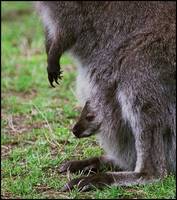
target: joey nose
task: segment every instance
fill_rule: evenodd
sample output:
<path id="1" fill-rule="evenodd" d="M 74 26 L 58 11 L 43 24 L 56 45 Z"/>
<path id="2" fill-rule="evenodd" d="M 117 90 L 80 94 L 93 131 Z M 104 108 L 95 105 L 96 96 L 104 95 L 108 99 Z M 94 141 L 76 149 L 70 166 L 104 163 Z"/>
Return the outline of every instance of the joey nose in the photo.
<path id="1" fill-rule="evenodd" d="M 77 124 L 73 127 L 72 131 L 73 133 L 76 137 L 80 137 L 81 131 L 82 133 L 80 126 L 77 125 Z"/>
<path id="2" fill-rule="evenodd" d="M 73 133 L 76 137 L 78 134 L 78 130 L 77 125 L 75 125 L 72 130 Z"/>
<path id="3" fill-rule="evenodd" d="M 75 125 L 72 129 L 73 134 L 76 134 L 77 131 L 77 127 Z"/>

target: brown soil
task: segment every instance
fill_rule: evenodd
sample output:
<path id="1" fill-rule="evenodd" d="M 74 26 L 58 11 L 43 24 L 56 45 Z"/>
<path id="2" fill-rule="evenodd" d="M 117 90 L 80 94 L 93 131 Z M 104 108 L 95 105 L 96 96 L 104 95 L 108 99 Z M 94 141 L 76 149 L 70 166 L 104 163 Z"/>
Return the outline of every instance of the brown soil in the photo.
<path id="1" fill-rule="evenodd" d="M 22 92 L 12 91 L 14 90 L 9 90 L 8 93 L 4 93 L 2 94 L 3 96 L 1 97 L 5 98 L 3 99 L 8 98 L 8 96 L 16 96 L 21 98 L 25 100 L 28 100 L 33 98 L 36 97 L 37 94 L 37 90 L 36 89 L 32 89 L 27 91 Z"/>
<path id="2" fill-rule="evenodd" d="M 20 144 L 21 145 L 29 145 L 33 144 L 36 139 L 35 137 L 31 140 L 29 140 L 19 141 L 18 136 L 20 134 L 24 134 L 24 133 L 32 131 L 34 129 L 38 129 L 46 126 L 46 123 L 42 121 L 43 122 L 38 122 L 32 123 L 31 120 L 31 116 L 26 115 L 11 115 L 7 116 L 4 114 L 2 114 L 2 118 L 6 120 L 7 122 L 7 123 L 3 128 L 2 130 L 4 135 L 5 134 L 12 136 L 12 137 L 11 141 L 10 141 L 5 144 L 1 145 L 1 154 L 2 158 L 4 158 L 8 157 L 11 151 L 16 147 Z"/>
<path id="3" fill-rule="evenodd" d="M 29 15 L 32 11 L 33 10 L 29 8 L 27 9 L 18 10 L 8 11 L 2 14 L 2 16 L 1 20 L 4 21 L 13 21 L 19 19 L 21 19 L 19 18 L 23 15 Z"/>
<path id="4" fill-rule="evenodd" d="M 13 135 L 17 134 L 21 134 L 25 132 L 29 132 L 33 129 L 38 129 L 44 127 L 45 127 L 46 123 L 42 121 L 41 122 L 37 122 L 33 123 L 31 121 L 31 116 L 25 115 L 10 115 L 8 116 L 7 116 L 5 120 L 7 120 L 7 124 L 4 128 L 4 132 L 7 134 Z"/>
<path id="5" fill-rule="evenodd" d="M 2 192 L 1 195 L 1 199 L 22 199 L 18 197 L 14 197 L 14 194 L 13 194 L 9 192 Z"/>

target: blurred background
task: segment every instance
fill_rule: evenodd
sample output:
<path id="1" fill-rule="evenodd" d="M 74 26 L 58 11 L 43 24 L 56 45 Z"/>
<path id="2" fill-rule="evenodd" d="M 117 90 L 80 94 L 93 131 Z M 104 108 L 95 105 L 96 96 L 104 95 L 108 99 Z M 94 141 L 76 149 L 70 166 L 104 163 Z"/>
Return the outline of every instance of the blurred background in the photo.
<path id="1" fill-rule="evenodd" d="M 66 183 L 68 176 L 59 174 L 57 168 L 64 160 L 81 159 L 101 155 L 102 151 L 95 141 L 94 136 L 85 139 L 77 140 L 70 131 L 76 120 L 80 112 L 75 95 L 76 66 L 68 55 L 63 55 L 61 59 L 61 67 L 64 72 L 60 85 L 55 88 L 51 88 L 48 81 L 46 68 L 47 64 L 44 43 L 44 36 L 42 24 L 35 12 L 31 2 L 27 1 L 5 1 L 1 3 L 1 96 L 2 94 L 1 103 L 1 198 L 5 199 L 19 199 L 23 198 L 27 199 L 78 198 L 114 198 L 175 198 L 175 178 L 171 175 L 161 183 L 144 187 L 124 188 L 115 188 L 117 187 L 106 188 L 102 191 L 98 190 L 85 193 L 78 192 L 77 189 L 69 193 L 62 193 L 58 190 Z M 81 174 L 69 174 L 69 178 L 73 178 Z"/>

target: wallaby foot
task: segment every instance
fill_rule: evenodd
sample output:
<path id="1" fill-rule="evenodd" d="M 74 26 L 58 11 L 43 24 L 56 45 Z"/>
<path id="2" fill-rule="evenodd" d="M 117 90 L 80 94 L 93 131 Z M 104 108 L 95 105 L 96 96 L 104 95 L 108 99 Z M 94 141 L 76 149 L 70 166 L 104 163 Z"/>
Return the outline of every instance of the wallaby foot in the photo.
<path id="1" fill-rule="evenodd" d="M 119 186 L 126 186 L 143 184 L 155 181 L 156 179 L 153 177 L 148 176 L 145 174 L 137 172 L 108 172 L 106 173 L 102 173 L 90 176 L 83 176 L 72 180 L 65 185 L 61 190 L 62 192 L 69 191 L 75 188 L 76 186 L 79 190 L 80 191 L 87 191 L 96 187 L 97 188 L 101 188 L 107 185 L 108 186 L 114 185 Z"/>

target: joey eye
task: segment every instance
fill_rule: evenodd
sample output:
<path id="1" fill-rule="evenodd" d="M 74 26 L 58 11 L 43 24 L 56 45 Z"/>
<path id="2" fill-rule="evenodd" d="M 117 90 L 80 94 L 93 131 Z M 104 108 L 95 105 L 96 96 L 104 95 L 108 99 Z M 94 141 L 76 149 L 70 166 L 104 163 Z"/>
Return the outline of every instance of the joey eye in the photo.
<path id="1" fill-rule="evenodd" d="M 87 122 L 88 121 L 90 121 L 94 120 L 95 116 L 92 114 L 88 114 L 86 117 Z"/>

